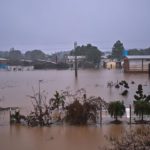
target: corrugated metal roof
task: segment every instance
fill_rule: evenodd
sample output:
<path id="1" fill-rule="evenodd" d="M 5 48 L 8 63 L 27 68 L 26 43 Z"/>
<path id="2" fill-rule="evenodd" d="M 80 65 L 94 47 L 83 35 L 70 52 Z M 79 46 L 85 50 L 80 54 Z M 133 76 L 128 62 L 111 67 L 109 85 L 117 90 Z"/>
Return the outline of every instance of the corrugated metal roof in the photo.
<path id="1" fill-rule="evenodd" d="M 32 60 L 26 59 L 21 59 L 21 61 L 30 62 L 34 62 Z"/>
<path id="2" fill-rule="evenodd" d="M 125 57 L 129 58 L 127 59 L 150 59 L 150 55 L 129 55 Z"/>
<path id="3" fill-rule="evenodd" d="M 77 59 L 85 59 L 87 57 L 85 56 L 77 56 Z M 75 56 L 68 56 L 68 59 L 75 59 Z"/>
<path id="4" fill-rule="evenodd" d="M 5 61 L 9 59 L 1 58 L 0 57 L 0 61 Z"/>
<path id="5" fill-rule="evenodd" d="M 49 60 L 37 59 L 37 61 L 50 63 L 57 64 L 57 63 Z"/>

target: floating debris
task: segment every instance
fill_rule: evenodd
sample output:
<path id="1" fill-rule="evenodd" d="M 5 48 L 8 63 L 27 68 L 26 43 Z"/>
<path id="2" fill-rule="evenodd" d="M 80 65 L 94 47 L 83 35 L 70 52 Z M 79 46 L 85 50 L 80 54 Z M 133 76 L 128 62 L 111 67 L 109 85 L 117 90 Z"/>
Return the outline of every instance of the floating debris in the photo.
<path id="1" fill-rule="evenodd" d="M 129 88 L 129 87 L 128 83 L 124 80 L 123 79 L 120 83 L 119 81 L 119 85 L 126 87 L 124 88 Z"/>
<path id="2" fill-rule="evenodd" d="M 114 88 L 120 88 L 119 84 L 118 84 L 114 86 L 116 87 Z"/>
<path id="3" fill-rule="evenodd" d="M 106 86 L 111 88 L 113 86 L 113 82 L 111 81 L 110 81 L 106 84 L 108 85 Z"/>
<path id="4" fill-rule="evenodd" d="M 121 95 L 124 96 L 126 96 L 128 94 L 128 90 L 124 90 Z"/>
<path id="5" fill-rule="evenodd" d="M 135 84 L 135 82 L 133 81 L 131 81 L 131 84 Z"/>

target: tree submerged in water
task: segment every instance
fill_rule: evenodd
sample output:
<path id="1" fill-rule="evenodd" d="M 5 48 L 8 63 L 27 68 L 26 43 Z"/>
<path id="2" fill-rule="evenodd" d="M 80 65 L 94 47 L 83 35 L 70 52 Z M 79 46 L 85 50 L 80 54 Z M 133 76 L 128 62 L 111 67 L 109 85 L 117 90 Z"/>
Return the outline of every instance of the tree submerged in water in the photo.
<path id="1" fill-rule="evenodd" d="M 124 48 L 123 43 L 122 44 L 120 40 L 118 40 L 118 42 L 117 40 L 113 46 L 112 51 L 112 57 L 113 59 L 117 59 L 119 61 L 123 59 L 123 52 Z"/>
<path id="2" fill-rule="evenodd" d="M 150 113 L 150 95 L 145 95 L 143 92 L 143 88 L 141 84 L 140 85 L 139 83 L 138 88 L 135 95 L 134 96 L 135 100 L 134 101 L 134 113 L 140 117 L 141 118 L 140 122 L 143 123 L 145 123 L 144 119 L 144 115 L 149 115 Z"/>
<path id="3" fill-rule="evenodd" d="M 66 122 L 70 123 L 68 124 L 79 125 L 84 125 L 89 123 L 96 123 L 97 113 L 98 111 L 102 110 L 102 106 L 105 109 L 107 109 L 108 105 L 106 102 L 99 97 L 91 97 L 87 98 L 85 93 L 81 96 L 73 96 L 73 100 L 70 104 L 66 106 Z"/>
<path id="4" fill-rule="evenodd" d="M 80 89 L 74 94 L 68 91 L 64 91 L 60 92 L 56 91 L 56 92 L 52 98 L 50 98 L 49 103 L 47 103 L 46 96 L 42 93 L 34 93 L 34 95 L 33 96 L 29 96 L 32 100 L 33 110 L 29 115 L 22 118 L 18 114 L 16 115 L 12 115 L 13 119 L 17 120 L 18 118 L 23 119 L 26 123 L 27 125 L 32 126 L 48 126 L 52 124 L 67 122 L 67 123 L 77 125 L 83 125 L 88 124 L 89 121 L 95 123 L 96 123 L 97 111 L 98 111 L 103 107 L 107 108 L 107 103 L 104 101 L 99 97 L 92 97 L 86 98 L 85 90 L 84 89 Z M 16 122 L 21 123 L 20 119 L 19 122 L 18 121 Z"/>
<path id="5" fill-rule="evenodd" d="M 96 109 L 96 105 L 94 104 L 89 103 L 91 102 L 85 102 L 82 104 L 77 100 L 76 99 L 73 103 L 66 107 L 67 112 L 66 116 L 66 120 L 68 123 L 76 125 L 76 124 L 78 125 L 83 124 L 81 125 L 86 124 L 87 124 L 88 119 L 89 120 L 92 120 L 95 124 L 96 122 L 96 114 L 97 110 Z"/>
<path id="6" fill-rule="evenodd" d="M 54 97 L 50 98 L 48 105 L 47 102 L 47 98 L 44 94 L 44 90 L 43 93 L 37 93 L 33 95 L 35 96 L 30 96 L 30 98 L 35 102 L 32 102 L 34 108 L 34 112 L 33 110 L 28 117 L 28 125 L 34 126 L 38 125 L 43 126 L 52 124 L 57 122 L 61 122 L 63 119 L 62 117 L 61 119 L 61 114 L 65 109 L 64 104 L 65 106 L 65 95 L 64 97 L 63 93 L 59 93 L 58 91 L 55 92 Z M 40 99 L 41 102 L 39 102 L 39 97 Z"/>
<path id="7" fill-rule="evenodd" d="M 112 118 L 113 116 L 115 120 L 114 123 L 120 123 L 120 120 L 119 122 L 118 117 L 122 117 L 125 113 L 125 107 L 123 103 L 124 102 L 116 101 L 112 101 L 114 102 L 110 102 L 108 106 L 108 112 L 111 116 Z"/>

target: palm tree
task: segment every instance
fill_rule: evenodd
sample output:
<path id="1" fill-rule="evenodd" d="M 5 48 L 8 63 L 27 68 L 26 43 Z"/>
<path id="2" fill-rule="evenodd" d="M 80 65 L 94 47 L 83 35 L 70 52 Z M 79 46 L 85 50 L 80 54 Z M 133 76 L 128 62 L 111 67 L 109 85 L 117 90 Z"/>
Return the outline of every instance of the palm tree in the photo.
<path id="1" fill-rule="evenodd" d="M 123 103 L 124 102 L 116 101 L 112 101 L 114 102 L 110 102 L 108 106 L 108 113 L 112 116 L 110 117 L 114 117 L 115 118 L 115 122 L 119 121 L 118 120 L 118 117 L 122 117 L 125 113 L 125 107 Z"/>

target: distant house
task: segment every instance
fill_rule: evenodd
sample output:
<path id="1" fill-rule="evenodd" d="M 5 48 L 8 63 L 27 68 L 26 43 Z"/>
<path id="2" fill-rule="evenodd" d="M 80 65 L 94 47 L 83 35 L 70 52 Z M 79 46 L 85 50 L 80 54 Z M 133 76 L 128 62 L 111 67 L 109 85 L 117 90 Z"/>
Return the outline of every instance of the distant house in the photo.
<path id="1" fill-rule="evenodd" d="M 150 55 L 129 55 L 128 57 L 127 55 L 124 59 L 124 63 L 123 66 L 124 72 L 148 72 L 149 70 L 150 59 Z"/>
<path id="2" fill-rule="evenodd" d="M 75 66 L 75 56 L 67 56 L 66 63 L 71 67 L 69 68 L 74 68 Z M 77 62 L 78 68 L 80 64 L 82 66 L 81 64 L 83 64 L 84 60 L 85 62 L 86 56 L 77 56 Z"/>
<path id="3" fill-rule="evenodd" d="M 7 62 L 8 60 L 4 58 L 0 58 L 0 69 L 7 69 L 8 67 Z"/>
<path id="4" fill-rule="evenodd" d="M 115 69 L 116 67 L 116 62 L 114 61 L 108 61 L 106 64 L 106 68 L 109 69 Z"/>
<path id="5" fill-rule="evenodd" d="M 74 62 L 75 60 L 75 56 L 68 56 L 67 58 L 67 62 Z M 83 61 L 86 57 L 87 56 L 77 56 L 77 60 L 79 61 Z"/>
<path id="6" fill-rule="evenodd" d="M 101 58 L 101 67 L 109 69 L 112 69 L 121 68 L 121 62 L 116 61 L 118 60 L 113 60 L 103 56 Z"/>
<path id="7" fill-rule="evenodd" d="M 33 61 L 28 59 L 23 59 L 19 60 L 23 63 L 20 63 L 24 66 L 28 66 L 32 65 Z"/>
<path id="8" fill-rule="evenodd" d="M 0 64 L 7 64 L 8 59 L 2 58 L 0 58 Z"/>

